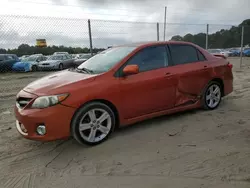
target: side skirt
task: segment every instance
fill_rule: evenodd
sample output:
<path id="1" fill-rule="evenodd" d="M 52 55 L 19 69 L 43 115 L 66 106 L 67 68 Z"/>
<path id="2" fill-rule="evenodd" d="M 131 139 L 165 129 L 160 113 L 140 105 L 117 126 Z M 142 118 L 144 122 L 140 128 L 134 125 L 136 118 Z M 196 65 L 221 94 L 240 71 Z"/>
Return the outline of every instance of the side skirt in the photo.
<path id="1" fill-rule="evenodd" d="M 124 120 L 123 124 L 120 125 L 120 127 L 132 124 L 148 119 L 165 115 L 173 114 L 174 113 L 184 111 L 193 109 L 200 108 L 201 104 L 200 100 L 197 101 L 197 102 L 190 104 L 190 103 L 186 105 L 182 105 L 175 107 L 171 109 L 161 111 L 152 113 L 145 115 L 134 118 L 129 119 L 125 120 Z"/>

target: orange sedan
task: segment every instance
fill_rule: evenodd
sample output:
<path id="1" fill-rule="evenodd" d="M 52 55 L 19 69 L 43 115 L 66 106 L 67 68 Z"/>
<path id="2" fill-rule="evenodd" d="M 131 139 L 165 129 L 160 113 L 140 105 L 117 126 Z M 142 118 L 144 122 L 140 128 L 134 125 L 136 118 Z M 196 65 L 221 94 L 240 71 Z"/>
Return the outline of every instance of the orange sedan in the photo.
<path id="1" fill-rule="evenodd" d="M 17 129 L 25 138 L 30 139 L 44 141 L 49 141 L 59 139 L 63 139 L 73 136 L 78 142 L 93 145 L 103 142 L 113 132 L 114 128 L 131 124 L 140 121 L 158 116 L 201 107 L 207 110 L 212 110 L 218 107 L 222 98 L 233 91 L 233 81 L 232 66 L 227 59 L 219 57 L 215 57 L 202 48 L 191 43 L 170 41 L 168 42 L 157 42 L 134 44 L 115 47 L 110 48 L 94 56 L 78 67 L 54 73 L 31 83 L 17 94 L 15 112 Z"/>

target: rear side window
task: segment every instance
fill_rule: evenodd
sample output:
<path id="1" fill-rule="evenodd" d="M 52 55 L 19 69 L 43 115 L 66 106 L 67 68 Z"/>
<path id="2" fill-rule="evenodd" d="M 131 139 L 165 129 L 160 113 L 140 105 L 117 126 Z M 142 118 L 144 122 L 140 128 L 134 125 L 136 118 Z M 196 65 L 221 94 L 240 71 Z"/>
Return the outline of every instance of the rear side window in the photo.
<path id="1" fill-rule="evenodd" d="M 206 59 L 202 53 L 198 50 L 197 49 L 197 53 L 198 55 L 199 61 L 206 61 Z"/>
<path id="2" fill-rule="evenodd" d="M 148 47 L 140 51 L 136 54 L 128 61 L 127 65 L 129 65 L 133 64 L 138 65 L 140 73 L 141 72 L 162 68 L 168 66 L 168 62 L 167 51 L 165 46 L 155 46 L 153 47 Z"/>
<path id="3" fill-rule="evenodd" d="M 170 45 L 169 45 L 172 58 L 174 64 L 177 65 L 184 64 L 188 63 L 195 62 L 199 61 L 196 48 L 190 45 L 182 45 L 176 44 L 172 44 Z M 200 55 L 202 55 L 201 53 Z"/>

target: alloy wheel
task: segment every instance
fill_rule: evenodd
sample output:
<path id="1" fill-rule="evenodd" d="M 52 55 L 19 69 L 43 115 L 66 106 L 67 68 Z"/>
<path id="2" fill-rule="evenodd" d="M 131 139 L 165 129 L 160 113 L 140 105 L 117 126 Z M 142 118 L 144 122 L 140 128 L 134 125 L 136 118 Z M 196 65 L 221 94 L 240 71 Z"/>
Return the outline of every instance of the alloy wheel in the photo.
<path id="1" fill-rule="evenodd" d="M 95 108 L 86 112 L 83 116 L 80 121 L 79 128 L 79 132 L 82 138 L 83 139 L 88 142 L 93 143 L 98 142 L 102 140 L 108 135 L 112 128 L 112 122 L 110 114 L 105 110 L 100 108 Z"/>
<path id="2" fill-rule="evenodd" d="M 220 102 L 221 98 L 221 91 L 220 86 L 216 84 L 212 84 L 207 90 L 206 95 L 206 103 L 208 107 L 212 109 L 216 107 Z"/>

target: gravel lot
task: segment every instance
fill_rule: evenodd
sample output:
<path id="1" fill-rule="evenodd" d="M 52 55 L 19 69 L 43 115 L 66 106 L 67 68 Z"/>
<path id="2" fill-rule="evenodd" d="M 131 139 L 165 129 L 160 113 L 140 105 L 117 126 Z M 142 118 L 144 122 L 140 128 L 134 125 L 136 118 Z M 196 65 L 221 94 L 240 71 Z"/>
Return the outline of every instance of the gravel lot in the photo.
<path id="1" fill-rule="evenodd" d="M 221 187 L 225 188 L 238 187 L 250 187 L 250 59 L 244 59 L 243 69 L 239 69 L 239 59 L 231 57 L 230 62 L 234 64 L 234 92 L 223 100 L 221 106 L 215 111 L 196 110 L 158 118 L 142 122 L 132 126 L 120 129 L 111 136 L 109 140 L 100 145 L 94 147 L 80 146 L 74 140 L 60 141 L 45 143 L 27 140 L 21 137 L 15 128 L 15 119 L 13 113 L 13 108 L 17 92 L 30 82 L 48 73 L 44 72 L 11 74 L 0 74 L 0 186 L 4 188 L 11 187 L 40 188 L 51 187 L 55 188 L 84 187 L 88 188 L 95 187 L 107 188 L 120 187 L 140 187 L 144 188 L 151 187 L 179 187 L 202 188 Z"/>

